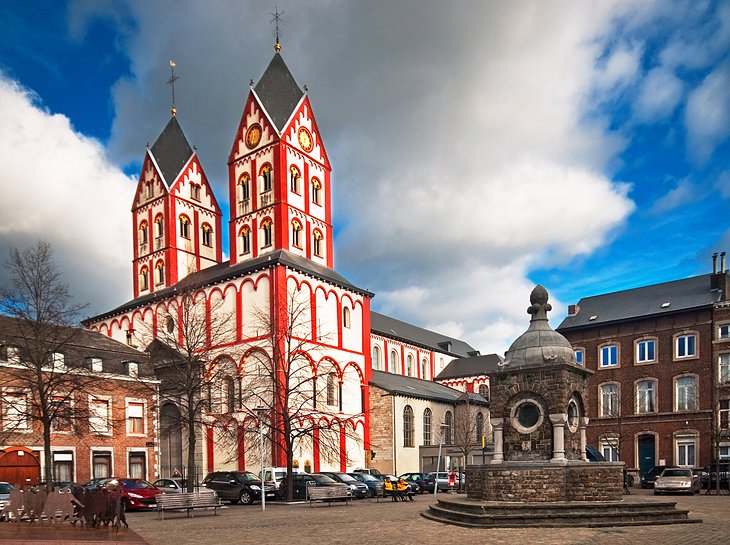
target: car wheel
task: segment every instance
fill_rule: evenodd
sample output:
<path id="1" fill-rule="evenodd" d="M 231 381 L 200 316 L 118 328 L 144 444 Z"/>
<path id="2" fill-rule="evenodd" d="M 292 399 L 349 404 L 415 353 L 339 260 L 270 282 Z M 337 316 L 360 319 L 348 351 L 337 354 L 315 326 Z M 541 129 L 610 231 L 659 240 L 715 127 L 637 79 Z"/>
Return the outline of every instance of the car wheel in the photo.
<path id="1" fill-rule="evenodd" d="M 660 493 L 655 489 L 653 492 L 654 495 L 659 495 Z"/>
<path id="2" fill-rule="evenodd" d="M 243 490 L 240 494 L 239 499 L 241 503 L 245 505 L 249 505 L 253 503 L 253 498 L 249 491 Z"/>
<path id="3" fill-rule="evenodd" d="M 368 488 L 368 497 L 371 498 L 375 497 L 375 490 L 371 488 Z"/>

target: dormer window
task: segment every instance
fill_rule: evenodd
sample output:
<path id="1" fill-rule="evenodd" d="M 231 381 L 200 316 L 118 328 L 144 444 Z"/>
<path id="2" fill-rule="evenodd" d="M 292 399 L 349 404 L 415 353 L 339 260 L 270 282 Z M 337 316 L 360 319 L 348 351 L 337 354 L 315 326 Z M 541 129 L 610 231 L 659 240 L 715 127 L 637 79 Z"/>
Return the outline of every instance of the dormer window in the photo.
<path id="1" fill-rule="evenodd" d="M 190 195 L 193 200 L 200 201 L 200 186 L 196 184 L 190 184 Z"/>
<path id="2" fill-rule="evenodd" d="M 312 201 L 314 204 L 321 205 L 321 183 L 317 177 L 313 177 L 311 182 L 312 188 Z"/>
<path id="3" fill-rule="evenodd" d="M 95 357 L 87 357 L 87 363 L 90 370 L 95 373 L 101 373 L 103 370 L 103 362 L 101 358 Z"/>
<path id="4" fill-rule="evenodd" d="M 299 194 L 299 183 L 301 175 L 297 167 L 293 165 L 290 169 L 290 188 L 293 193 Z"/>
<path id="5" fill-rule="evenodd" d="M 138 377 L 139 371 L 139 364 L 136 362 L 131 361 L 127 362 L 127 374 L 131 377 Z"/>
<path id="6" fill-rule="evenodd" d="M 66 369 L 65 362 L 65 354 L 58 352 L 54 352 L 48 355 L 48 363 L 53 371 L 63 371 Z"/>

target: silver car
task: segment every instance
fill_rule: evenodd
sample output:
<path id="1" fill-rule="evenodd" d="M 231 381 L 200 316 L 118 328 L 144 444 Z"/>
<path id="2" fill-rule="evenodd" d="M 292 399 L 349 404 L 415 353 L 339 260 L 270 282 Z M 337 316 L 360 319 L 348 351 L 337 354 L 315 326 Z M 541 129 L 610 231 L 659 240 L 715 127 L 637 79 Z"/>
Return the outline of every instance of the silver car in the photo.
<path id="1" fill-rule="evenodd" d="M 4 509 L 6 504 L 9 499 L 10 493 L 15 489 L 10 483 L 6 482 L 0 482 L 0 510 Z"/>
<path id="2" fill-rule="evenodd" d="M 657 495 L 664 493 L 683 493 L 694 494 L 700 492 L 700 478 L 689 468 L 671 467 L 663 470 L 654 483 L 654 494 Z"/>
<path id="3" fill-rule="evenodd" d="M 166 493 L 179 493 L 185 491 L 186 487 L 186 480 L 179 478 L 164 478 L 156 481 L 152 484 Z"/>

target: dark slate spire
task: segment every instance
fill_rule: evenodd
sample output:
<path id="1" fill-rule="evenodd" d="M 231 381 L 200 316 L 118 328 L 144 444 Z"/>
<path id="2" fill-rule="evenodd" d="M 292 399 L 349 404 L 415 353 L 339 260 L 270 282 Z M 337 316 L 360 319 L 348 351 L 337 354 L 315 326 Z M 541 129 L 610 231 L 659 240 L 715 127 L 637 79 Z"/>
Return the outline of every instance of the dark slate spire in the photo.
<path id="1" fill-rule="evenodd" d="M 291 115 L 304 93 L 299 87 L 279 53 L 277 52 L 256 86 L 255 91 L 279 133 L 283 130 L 284 125 Z"/>
<path id="2" fill-rule="evenodd" d="M 176 117 L 173 116 L 152 147 L 151 152 L 169 188 L 172 185 L 183 167 L 194 153 L 186 138 L 178 122 Z"/>

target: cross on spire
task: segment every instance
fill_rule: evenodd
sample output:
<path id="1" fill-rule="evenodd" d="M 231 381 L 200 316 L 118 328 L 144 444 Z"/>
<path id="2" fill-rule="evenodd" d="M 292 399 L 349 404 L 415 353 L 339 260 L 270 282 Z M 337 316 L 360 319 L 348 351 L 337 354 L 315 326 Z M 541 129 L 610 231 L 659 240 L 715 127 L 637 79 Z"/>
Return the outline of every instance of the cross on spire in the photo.
<path id="1" fill-rule="evenodd" d="M 170 111 L 173 116 L 176 116 L 175 97 L 175 81 L 180 77 L 175 75 L 174 68 L 176 67 L 176 63 L 170 59 L 169 64 L 171 68 L 171 77 L 166 83 L 171 86 L 172 94 L 172 106 Z"/>
<path id="2" fill-rule="evenodd" d="M 270 14 L 274 17 L 270 22 L 275 24 L 274 37 L 275 35 L 275 50 L 277 53 L 281 51 L 280 36 L 280 31 L 279 24 L 284 21 L 281 17 L 284 13 L 284 9 L 282 12 L 278 12 L 278 5 L 277 5 L 274 13 Z"/>

